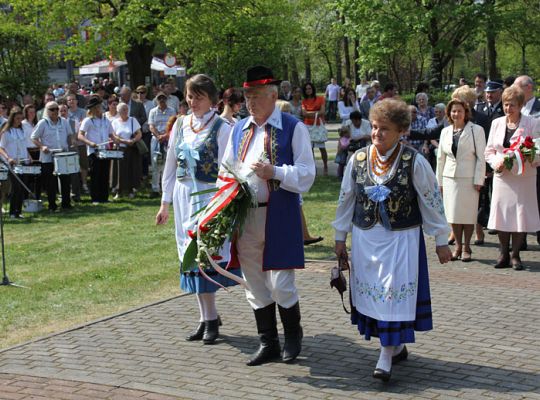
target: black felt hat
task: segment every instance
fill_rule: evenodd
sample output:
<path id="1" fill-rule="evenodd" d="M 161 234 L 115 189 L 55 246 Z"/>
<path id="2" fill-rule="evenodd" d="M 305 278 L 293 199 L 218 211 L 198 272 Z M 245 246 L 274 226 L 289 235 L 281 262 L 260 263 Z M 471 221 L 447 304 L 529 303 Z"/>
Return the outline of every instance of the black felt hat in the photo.
<path id="1" fill-rule="evenodd" d="M 95 95 L 90 96 L 90 97 L 86 107 L 88 109 L 90 109 L 102 103 L 102 99 L 99 96 Z"/>
<path id="2" fill-rule="evenodd" d="M 243 85 L 244 88 L 248 88 L 257 86 L 274 85 L 279 85 L 282 81 L 275 79 L 273 73 L 271 69 L 263 66 L 255 66 L 247 69 L 247 78 Z"/>

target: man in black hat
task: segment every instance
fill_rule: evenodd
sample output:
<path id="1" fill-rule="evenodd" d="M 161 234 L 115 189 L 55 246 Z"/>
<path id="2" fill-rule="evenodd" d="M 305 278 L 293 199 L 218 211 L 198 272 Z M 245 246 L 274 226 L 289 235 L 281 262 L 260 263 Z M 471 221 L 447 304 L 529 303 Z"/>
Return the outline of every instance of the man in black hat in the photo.
<path id="1" fill-rule="evenodd" d="M 240 161 L 246 169 L 255 171 L 248 182 L 257 195 L 258 206 L 249 210 L 245 226 L 234 247 L 248 287 L 246 293 L 247 299 L 254 311 L 260 342 L 259 348 L 252 356 L 246 365 L 258 365 L 280 357 L 285 362 L 292 362 L 301 351 L 302 329 L 298 293 L 294 282 L 295 276 L 294 269 L 304 268 L 304 259 L 299 194 L 308 191 L 315 179 L 315 166 L 308 130 L 304 124 L 288 114 L 280 111 L 275 104 L 278 97 L 278 86 L 280 81 L 275 79 L 270 68 L 256 66 L 247 70 L 247 79 L 244 85 L 246 102 L 250 116 L 236 123 L 223 158 L 223 163 L 230 165 Z M 281 352 L 278 336 L 276 316 L 276 302 L 284 329 L 285 343 Z M 224 168 L 219 175 L 226 175 Z"/>
<path id="2" fill-rule="evenodd" d="M 485 92 L 486 101 L 483 105 L 478 111 L 483 113 L 488 116 L 492 120 L 504 116 L 504 113 L 501 100 L 503 87 L 503 82 L 499 80 L 489 80 L 486 85 L 484 92 Z"/>

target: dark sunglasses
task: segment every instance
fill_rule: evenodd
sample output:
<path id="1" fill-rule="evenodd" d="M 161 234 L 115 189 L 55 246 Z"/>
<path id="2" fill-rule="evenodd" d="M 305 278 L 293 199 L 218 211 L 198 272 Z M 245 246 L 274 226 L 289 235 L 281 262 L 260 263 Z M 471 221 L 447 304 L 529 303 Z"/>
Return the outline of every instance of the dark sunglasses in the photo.
<path id="1" fill-rule="evenodd" d="M 136 91 L 137 94 L 146 94 L 146 92 L 142 91 Z"/>
<path id="2" fill-rule="evenodd" d="M 55 108 L 57 107 L 53 108 L 50 108 L 47 110 L 52 111 L 59 111 L 59 108 Z"/>

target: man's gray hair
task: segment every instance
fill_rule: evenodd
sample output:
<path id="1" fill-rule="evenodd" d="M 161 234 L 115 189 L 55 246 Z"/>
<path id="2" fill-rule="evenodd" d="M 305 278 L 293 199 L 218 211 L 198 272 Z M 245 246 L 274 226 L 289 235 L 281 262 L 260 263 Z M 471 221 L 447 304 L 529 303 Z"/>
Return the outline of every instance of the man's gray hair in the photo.
<path id="1" fill-rule="evenodd" d="M 516 78 L 516 81 L 519 81 L 521 87 L 528 85 L 532 85 L 533 89 L 535 85 L 533 79 L 529 76 L 525 75 L 521 75 Z M 523 81 L 522 83 L 520 82 Z"/>
<path id="2" fill-rule="evenodd" d="M 435 105 L 434 108 L 439 110 L 444 111 L 446 110 L 446 105 L 443 103 L 439 103 Z"/>

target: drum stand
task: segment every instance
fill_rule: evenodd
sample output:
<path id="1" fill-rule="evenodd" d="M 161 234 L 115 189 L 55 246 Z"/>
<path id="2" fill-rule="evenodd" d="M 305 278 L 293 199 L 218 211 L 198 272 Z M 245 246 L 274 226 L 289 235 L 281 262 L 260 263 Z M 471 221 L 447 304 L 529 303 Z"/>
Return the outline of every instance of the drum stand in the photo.
<path id="1" fill-rule="evenodd" d="M 3 204 L 0 204 L 0 236 L 2 259 L 2 280 L 0 286 L 9 286 L 23 288 L 28 288 L 17 284 L 11 281 L 8 277 L 6 271 L 5 253 L 4 238 L 4 217 L 2 208 Z M 28 192 L 31 197 L 35 199 L 35 195 L 22 181 L 14 172 L 9 164 L 0 157 L 0 163 L 4 164 L 8 169 L 9 173 L 11 173 L 19 182 L 23 187 Z"/>

